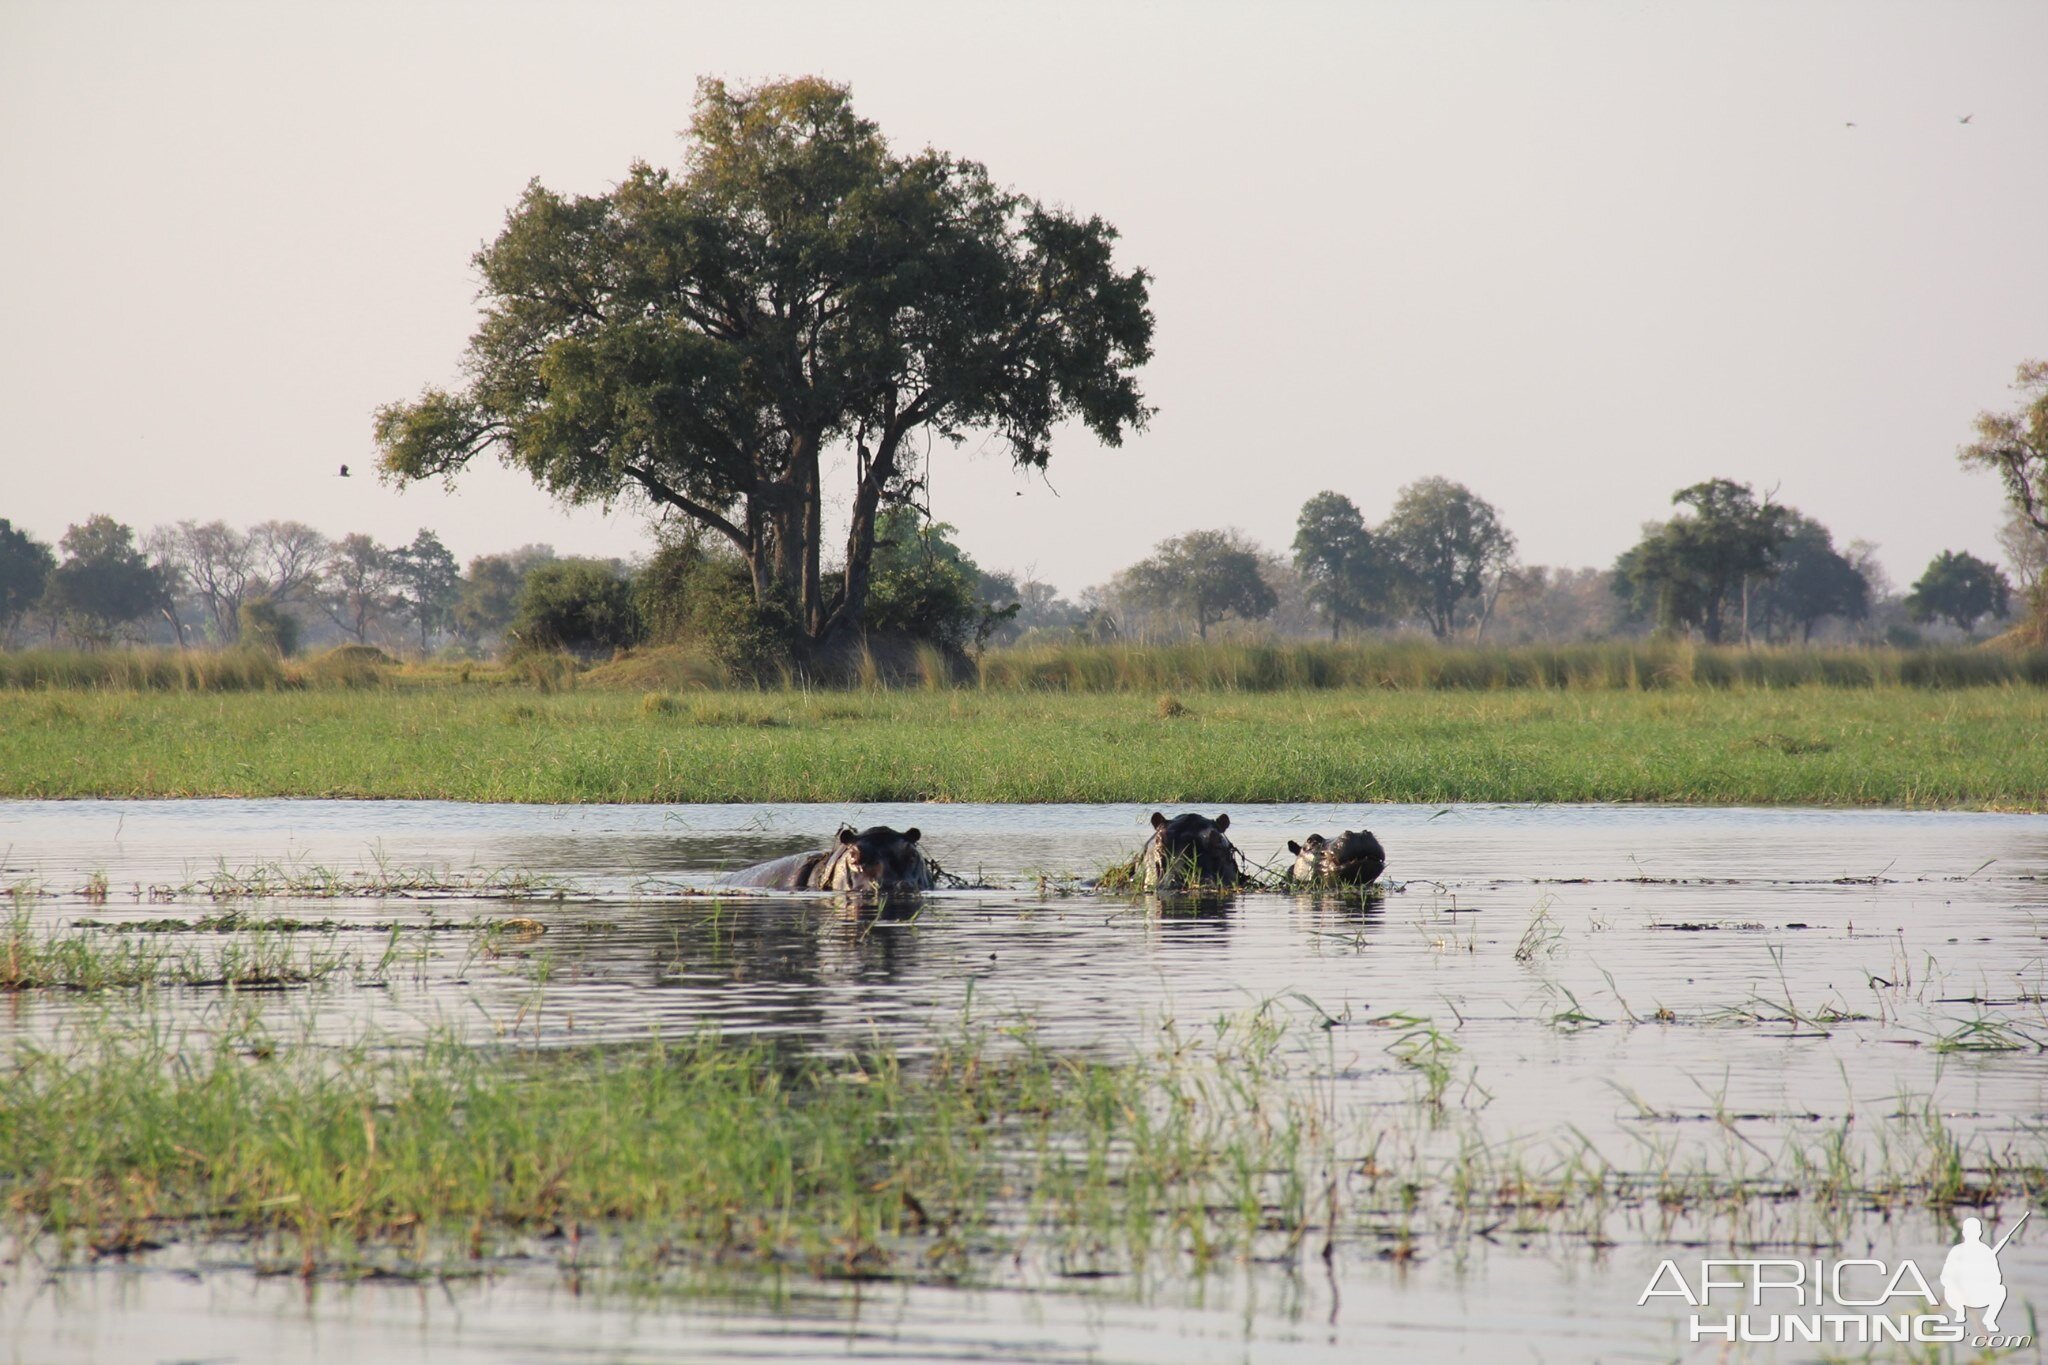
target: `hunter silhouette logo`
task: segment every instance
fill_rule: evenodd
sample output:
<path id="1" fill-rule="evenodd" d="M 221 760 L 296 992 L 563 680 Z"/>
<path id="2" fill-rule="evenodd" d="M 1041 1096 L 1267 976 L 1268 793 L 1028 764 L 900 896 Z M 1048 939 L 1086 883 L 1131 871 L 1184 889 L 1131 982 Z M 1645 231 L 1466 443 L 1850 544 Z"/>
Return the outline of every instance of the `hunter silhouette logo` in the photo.
<path id="1" fill-rule="evenodd" d="M 1994 1246 L 1984 1245 L 1982 1222 L 1976 1217 L 1965 1218 L 1962 1227 L 1962 1239 L 1948 1254 L 1939 1277 L 1943 1298 L 1958 1325 L 1967 1321 L 1967 1309 L 1982 1309 L 1982 1322 L 1986 1332 L 1999 1332 L 1996 1316 L 2007 1296 L 1996 1258 L 2031 1214 L 2028 1209 Z"/>
<path id="2" fill-rule="evenodd" d="M 1941 1263 L 1937 1289 L 1914 1259 L 1885 1260 L 1865 1256 L 1831 1260 L 1705 1258 L 1692 1276 L 1671 1259 L 1662 1260 L 1636 1301 L 1639 1308 L 1656 1300 L 1677 1299 L 1693 1310 L 1683 1321 L 1691 1343 L 1717 1338 L 1730 1343 L 1805 1342 L 1842 1344 L 1949 1343 L 2004 1350 L 2031 1346 L 2032 1334 L 2002 1334 L 1997 1319 L 2008 1303 L 2009 1290 L 1997 1258 L 2032 1216 L 2027 1209 L 1995 1242 L 1988 1241 L 1984 1221 L 1973 1216 L 1963 1220 L 1958 1240 Z M 1973 1310 L 1981 1315 L 1982 1333 L 1972 1336 L 1968 1319 Z"/>

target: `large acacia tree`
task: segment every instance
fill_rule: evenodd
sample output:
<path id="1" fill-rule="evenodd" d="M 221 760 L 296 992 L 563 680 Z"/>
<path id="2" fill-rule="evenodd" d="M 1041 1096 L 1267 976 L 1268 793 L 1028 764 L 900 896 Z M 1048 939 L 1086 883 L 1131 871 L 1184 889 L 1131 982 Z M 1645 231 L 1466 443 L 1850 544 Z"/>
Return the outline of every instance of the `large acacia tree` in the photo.
<path id="1" fill-rule="evenodd" d="M 844 639 L 860 626 L 879 510 L 915 494 L 910 443 L 922 431 L 957 440 L 977 431 L 1003 441 L 1017 466 L 1044 467 L 1056 425 L 1076 417 L 1111 445 L 1150 415 L 1131 373 L 1149 357 L 1152 328 L 1146 273 L 1115 268 L 1111 225 L 1049 207 L 996 185 L 982 166 L 936 151 L 896 155 L 873 123 L 855 116 L 846 86 L 808 77 L 738 89 L 702 81 L 680 174 L 637 163 L 609 194 L 566 197 L 531 183 L 498 238 L 478 254 L 485 313 L 468 351 L 469 387 L 379 409 L 375 428 L 386 475 L 402 480 L 450 475 L 489 450 L 565 499 L 608 503 L 630 494 L 683 514 L 730 542 L 748 566 L 760 609 L 788 612 L 812 647 Z M 823 453 L 837 442 L 855 454 L 843 570 L 830 585 L 822 577 Z"/>

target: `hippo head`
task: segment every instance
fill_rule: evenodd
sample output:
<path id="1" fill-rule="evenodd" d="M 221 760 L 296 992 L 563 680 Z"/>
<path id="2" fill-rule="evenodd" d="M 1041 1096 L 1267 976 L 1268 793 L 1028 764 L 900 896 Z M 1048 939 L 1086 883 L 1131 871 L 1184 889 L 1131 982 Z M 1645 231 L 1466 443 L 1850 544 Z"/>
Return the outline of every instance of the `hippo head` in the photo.
<path id="1" fill-rule="evenodd" d="M 917 845 L 921 830 L 913 827 L 900 832 L 885 826 L 874 826 L 857 833 L 849 827 L 840 829 L 831 890 L 872 891 L 888 894 L 929 890 L 933 884 L 929 869 Z"/>
<path id="2" fill-rule="evenodd" d="M 1302 843 L 1288 842 L 1288 850 L 1297 856 L 1289 875 L 1296 881 L 1317 881 L 1342 885 L 1365 885 L 1375 880 L 1386 867 L 1384 848 L 1370 831 L 1344 831 L 1333 841 L 1313 833 Z"/>
<path id="3" fill-rule="evenodd" d="M 1309 835 L 1304 842 L 1287 841 L 1287 850 L 1296 857 L 1289 871 L 1290 879 L 1298 881 L 1312 881 L 1320 879 L 1322 854 L 1329 841 L 1318 833 Z"/>
<path id="4" fill-rule="evenodd" d="M 1226 813 L 1213 819 L 1189 812 L 1169 819 L 1157 811 L 1150 818 L 1154 833 L 1144 849 L 1141 871 L 1146 888 L 1175 889 L 1196 886 L 1235 886 L 1242 880 L 1237 851 L 1226 835 L 1230 820 Z"/>

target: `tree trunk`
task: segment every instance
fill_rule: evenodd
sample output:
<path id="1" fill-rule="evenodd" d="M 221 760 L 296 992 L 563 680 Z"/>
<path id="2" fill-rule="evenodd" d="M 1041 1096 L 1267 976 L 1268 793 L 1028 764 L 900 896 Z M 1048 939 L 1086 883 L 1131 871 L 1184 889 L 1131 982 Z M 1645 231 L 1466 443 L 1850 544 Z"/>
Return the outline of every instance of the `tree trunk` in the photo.
<path id="1" fill-rule="evenodd" d="M 871 581 L 871 563 L 882 492 L 894 474 L 902 431 L 891 427 L 883 432 L 878 446 L 862 471 L 851 513 L 840 601 L 825 623 L 819 638 L 820 647 L 832 648 L 856 631 L 862 618 Z"/>
<path id="2" fill-rule="evenodd" d="M 174 604 L 166 603 L 161 609 L 161 614 L 165 616 L 173 626 L 178 645 L 182 649 L 187 647 L 186 633 L 179 615 Z"/>
<path id="3" fill-rule="evenodd" d="M 821 478 L 816 443 L 806 442 L 809 453 L 801 477 L 802 499 L 800 532 L 803 546 L 800 597 L 806 633 L 815 643 L 823 633 L 826 613 L 822 595 L 820 563 L 822 531 L 822 505 Z"/>

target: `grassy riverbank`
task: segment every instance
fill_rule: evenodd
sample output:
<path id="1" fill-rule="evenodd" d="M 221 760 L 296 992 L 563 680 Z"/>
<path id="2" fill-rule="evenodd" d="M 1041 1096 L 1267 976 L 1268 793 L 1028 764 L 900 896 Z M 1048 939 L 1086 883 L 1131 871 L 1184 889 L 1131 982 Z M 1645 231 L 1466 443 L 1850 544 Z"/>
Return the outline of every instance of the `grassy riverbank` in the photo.
<path id="1" fill-rule="evenodd" d="M 1279 692 L 1189 691 L 1176 695 L 971 690 L 816 692 L 560 692 L 456 682 L 428 687 L 243 692 L 0 691 L 0 797 L 314 796 L 531 802 L 954 801 L 1223 803 L 1293 801 L 1605 801 L 2048 809 L 2048 692 L 2031 686 L 1594 690 L 1405 691 L 1330 688 Z"/>

